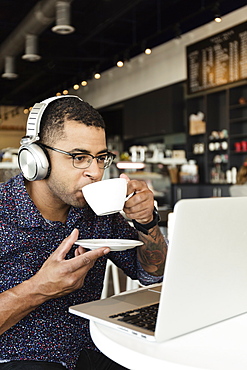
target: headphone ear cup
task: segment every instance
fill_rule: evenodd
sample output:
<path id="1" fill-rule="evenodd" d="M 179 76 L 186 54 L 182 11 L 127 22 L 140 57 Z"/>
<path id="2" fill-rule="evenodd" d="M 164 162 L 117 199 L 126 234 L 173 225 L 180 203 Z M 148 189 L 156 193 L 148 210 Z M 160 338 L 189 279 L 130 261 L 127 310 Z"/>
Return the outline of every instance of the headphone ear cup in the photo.
<path id="1" fill-rule="evenodd" d="M 27 180 L 32 181 L 40 180 L 44 179 L 48 177 L 50 173 L 50 167 L 48 154 L 37 144 L 33 143 L 31 144 L 22 145 L 19 150 L 18 154 L 18 158 L 19 166 L 21 170 L 23 175 Z"/>

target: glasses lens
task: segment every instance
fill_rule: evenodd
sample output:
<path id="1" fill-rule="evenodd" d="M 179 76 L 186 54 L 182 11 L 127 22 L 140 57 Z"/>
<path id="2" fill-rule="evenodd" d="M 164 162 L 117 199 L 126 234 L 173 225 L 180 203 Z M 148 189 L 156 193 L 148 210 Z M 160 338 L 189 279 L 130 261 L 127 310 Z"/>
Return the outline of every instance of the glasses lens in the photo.
<path id="1" fill-rule="evenodd" d="M 113 160 L 113 157 L 111 153 L 109 153 L 96 157 L 97 159 L 98 164 L 100 168 L 104 169 L 109 167 L 111 164 Z"/>
<path id="2" fill-rule="evenodd" d="M 85 168 L 89 167 L 92 162 L 93 158 L 91 156 L 84 154 L 79 154 L 73 157 L 74 162 L 73 160 L 74 167 L 82 169 Z"/>
<path id="3" fill-rule="evenodd" d="M 96 158 L 99 168 L 103 169 L 107 168 L 111 165 L 114 158 L 114 155 L 111 153 L 108 153 L 95 157 L 90 156 L 92 155 L 83 154 L 79 154 L 74 156 L 73 159 L 73 164 L 75 168 L 83 169 L 88 168 L 91 164 L 94 158 Z"/>

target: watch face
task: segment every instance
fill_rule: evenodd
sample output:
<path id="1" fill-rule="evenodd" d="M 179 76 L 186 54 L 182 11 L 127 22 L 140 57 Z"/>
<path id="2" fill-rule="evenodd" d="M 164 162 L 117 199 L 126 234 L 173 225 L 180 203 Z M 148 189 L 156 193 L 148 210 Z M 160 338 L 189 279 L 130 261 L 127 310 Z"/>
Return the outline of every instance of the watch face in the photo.
<path id="1" fill-rule="evenodd" d="M 155 207 L 153 213 L 154 217 L 153 222 L 156 222 L 157 225 L 158 223 L 161 219 L 159 214 L 156 208 Z"/>

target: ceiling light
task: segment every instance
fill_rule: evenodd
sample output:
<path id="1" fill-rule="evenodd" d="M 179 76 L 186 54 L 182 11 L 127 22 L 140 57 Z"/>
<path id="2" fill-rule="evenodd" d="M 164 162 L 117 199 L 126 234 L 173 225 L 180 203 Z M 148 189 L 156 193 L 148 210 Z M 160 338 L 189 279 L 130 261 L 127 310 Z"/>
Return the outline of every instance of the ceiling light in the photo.
<path id="1" fill-rule="evenodd" d="M 56 26 L 52 27 L 52 31 L 56 33 L 61 34 L 63 35 L 72 33 L 75 29 L 74 27 L 70 25 L 70 3 L 67 1 L 57 1 L 56 4 Z"/>
<path id="2" fill-rule="evenodd" d="M 15 61 L 13 56 L 6 56 L 5 59 L 5 71 L 2 75 L 3 78 L 10 79 L 14 79 L 18 77 L 18 74 L 15 73 Z"/>
<path id="3" fill-rule="evenodd" d="M 66 89 L 64 90 L 63 91 L 63 95 L 67 95 L 68 94 L 68 90 Z"/>
<path id="4" fill-rule="evenodd" d="M 57 91 L 56 96 L 61 96 L 62 95 L 59 91 L 58 93 Z"/>
<path id="5" fill-rule="evenodd" d="M 118 65 L 116 66 L 120 68 L 123 67 L 124 63 L 122 60 L 118 60 L 120 61 L 117 61 L 116 65 Z"/>
<path id="6" fill-rule="evenodd" d="M 81 83 L 81 85 L 85 87 L 86 85 L 87 87 L 87 83 L 88 84 L 86 80 L 83 80 Z"/>
<path id="7" fill-rule="evenodd" d="M 24 114 L 28 114 L 29 113 L 29 109 L 25 108 L 23 111 Z"/>
<path id="8" fill-rule="evenodd" d="M 150 55 L 152 52 L 151 47 L 150 49 L 147 45 L 147 41 L 146 40 L 142 41 L 141 46 L 142 53 L 143 51 L 146 55 Z"/>
<path id="9" fill-rule="evenodd" d="M 153 51 L 149 48 L 146 48 L 144 52 L 146 55 L 150 55 L 152 52 Z"/>
<path id="10" fill-rule="evenodd" d="M 101 78 L 101 74 L 97 72 L 97 73 L 94 74 L 94 78 L 96 79 L 100 79 Z"/>
<path id="11" fill-rule="evenodd" d="M 42 56 L 38 55 L 38 40 L 37 35 L 31 34 L 27 34 L 26 36 L 25 53 L 26 54 L 22 55 L 22 59 L 27 60 L 33 62 L 37 61 L 41 59 L 41 57 Z"/>
<path id="12" fill-rule="evenodd" d="M 81 87 L 77 84 L 75 84 L 73 87 L 74 90 L 77 90 Z"/>
<path id="13" fill-rule="evenodd" d="M 124 63 L 124 61 L 125 59 L 118 56 L 120 55 L 115 55 L 114 58 L 113 62 L 114 64 L 115 65 L 120 68 L 123 67 Z"/>
<path id="14" fill-rule="evenodd" d="M 219 16 L 215 16 L 214 21 L 218 23 L 220 23 L 222 20 L 220 16 L 218 15 Z"/>
<path id="15" fill-rule="evenodd" d="M 218 23 L 220 23 L 222 21 L 220 12 L 219 7 L 219 2 L 216 2 L 214 8 L 213 7 L 214 17 L 214 21 Z"/>

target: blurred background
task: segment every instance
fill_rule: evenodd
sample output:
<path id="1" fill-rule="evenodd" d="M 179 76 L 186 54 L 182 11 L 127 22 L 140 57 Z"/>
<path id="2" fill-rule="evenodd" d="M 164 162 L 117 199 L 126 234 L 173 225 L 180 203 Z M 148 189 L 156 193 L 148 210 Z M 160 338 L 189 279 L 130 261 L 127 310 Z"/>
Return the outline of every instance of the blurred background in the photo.
<path id="1" fill-rule="evenodd" d="M 1 0 L 0 8 L 0 181 L 4 181 L 18 172 L 17 154 L 20 140 L 24 135 L 27 116 L 34 103 L 55 95 L 77 94 L 99 110 L 107 124 L 108 146 L 117 156 L 114 164 L 104 177 L 115 177 L 125 170 L 130 177 L 144 179 L 153 191 L 165 223 L 167 215 L 178 199 L 189 197 L 229 196 L 229 186 L 236 182 L 236 172 L 243 162 L 247 153 L 247 57 L 246 0 L 125 0 L 47 0 L 37 1 Z"/>

